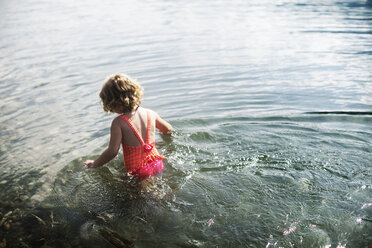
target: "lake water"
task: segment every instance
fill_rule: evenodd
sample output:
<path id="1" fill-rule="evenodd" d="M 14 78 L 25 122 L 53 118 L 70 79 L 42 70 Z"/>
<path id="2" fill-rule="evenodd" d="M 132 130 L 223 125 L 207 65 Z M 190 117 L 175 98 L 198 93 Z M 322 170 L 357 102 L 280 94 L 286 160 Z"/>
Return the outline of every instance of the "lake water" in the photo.
<path id="1" fill-rule="evenodd" d="M 372 2 L 363 0 L 338 1 L 334 0 L 312 1 L 295 0 L 169 1 L 165 0 L 83 1 L 18 0 L 0 2 L 0 241 L 0 247 L 157 247 L 368 247 L 372 244 L 372 15 Z M 110 124 L 115 115 L 106 115 L 101 108 L 98 94 L 105 79 L 115 73 L 126 73 L 137 79 L 145 89 L 143 106 L 154 109 L 176 129 L 172 138 L 157 134 L 157 148 L 168 158 L 163 176 L 149 181 L 149 191 L 144 191 L 126 175 L 121 154 L 106 166 L 95 170 L 86 170 L 81 162 L 98 156 L 108 144 Z"/>

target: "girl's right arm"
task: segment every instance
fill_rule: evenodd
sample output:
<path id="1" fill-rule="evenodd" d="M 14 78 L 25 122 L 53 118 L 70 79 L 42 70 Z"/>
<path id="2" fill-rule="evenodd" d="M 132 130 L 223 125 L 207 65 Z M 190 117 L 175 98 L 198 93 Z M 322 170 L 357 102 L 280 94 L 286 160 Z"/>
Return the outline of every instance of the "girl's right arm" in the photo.
<path id="1" fill-rule="evenodd" d="M 120 148 L 121 140 L 122 135 L 120 126 L 119 124 L 120 120 L 117 118 L 113 120 L 111 127 L 111 132 L 109 145 L 108 147 L 95 161 L 91 160 L 87 160 L 84 164 L 89 168 L 94 168 L 99 167 L 105 164 L 110 161 L 117 155 Z"/>
<path id="2" fill-rule="evenodd" d="M 172 134 L 172 127 L 169 123 L 164 120 L 155 112 L 156 118 L 156 128 L 161 132 L 164 134 Z"/>

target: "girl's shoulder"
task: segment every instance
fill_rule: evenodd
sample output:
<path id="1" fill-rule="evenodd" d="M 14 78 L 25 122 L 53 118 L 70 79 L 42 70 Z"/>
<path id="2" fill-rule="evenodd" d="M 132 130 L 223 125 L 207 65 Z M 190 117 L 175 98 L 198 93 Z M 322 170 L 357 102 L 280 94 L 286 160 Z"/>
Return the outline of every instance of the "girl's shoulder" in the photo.
<path id="1" fill-rule="evenodd" d="M 155 111 L 148 108 L 145 108 L 141 107 L 138 109 L 142 109 L 142 110 L 144 113 L 145 114 L 149 113 L 152 119 L 156 119 L 157 115 L 158 115 Z"/>
<path id="2" fill-rule="evenodd" d="M 115 126 L 122 126 L 125 121 L 121 116 L 122 115 L 119 115 L 115 117 L 112 121 L 111 125 L 112 127 Z"/>

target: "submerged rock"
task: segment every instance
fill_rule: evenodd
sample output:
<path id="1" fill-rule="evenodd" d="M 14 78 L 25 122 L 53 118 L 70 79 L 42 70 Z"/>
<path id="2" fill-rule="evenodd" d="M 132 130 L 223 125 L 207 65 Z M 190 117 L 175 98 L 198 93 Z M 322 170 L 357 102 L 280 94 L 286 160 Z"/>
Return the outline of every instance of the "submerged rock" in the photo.
<path id="1" fill-rule="evenodd" d="M 0 244 L 0 248 L 5 248 L 7 244 L 6 240 L 7 239 L 3 238 L 1 243 Z"/>
<path id="2" fill-rule="evenodd" d="M 22 210 L 21 210 L 18 208 L 16 208 L 13 212 L 13 214 L 17 216 L 21 216 L 22 214 Z"/>
<path id="3" fill-rule="evenodd" d="M 100 226 L 94 221 L 88 221 L 81 226 L 80 231 L 80 236 L 85 246 L 90 247 L 96 247 L 107 246 L 109 243 L 115 247 L 122 248 L 129 248 L 134 247 L 134 242 L 125 238 L 125 237 L 110 229 L 108 227 Z"/>
<path id="4" fill-rule="evenodd" d="M 99 229 L 100 234 L 110 243 L 116 247 L 121 248 L 129 248 L 134 247 L 134 242 L 127 239 L 123 237 L 116 232 L 113 231 L 106 228 L 103 228 Z"/>
<path id="5" fill-rule="evenodd" d="M 4 226 L 5 230 L 9 231 L 11 226 L 10 227 L 10 223 L 8 222 L 4 224 Z"/>
<path id="6" fill-rule="evenodd" d="M 98 234 L 96 222 L 94 221 L 89 221 L 85 223 L 80 227 L 80 237 L 84 240 L 91 240 L 96 238 Z"/>

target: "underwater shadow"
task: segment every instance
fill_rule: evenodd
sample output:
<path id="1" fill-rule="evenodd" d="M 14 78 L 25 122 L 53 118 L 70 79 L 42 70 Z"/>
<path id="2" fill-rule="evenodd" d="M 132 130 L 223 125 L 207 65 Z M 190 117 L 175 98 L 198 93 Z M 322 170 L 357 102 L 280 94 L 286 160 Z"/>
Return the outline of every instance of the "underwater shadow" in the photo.
<path id="1" fill-rule="evenodd" d="M 84 158 L 79 158 L 72 161 L 57 173 L 53 186 L 53 193 L 49 196 L 37 207 L 21 214 L 17 220 L 19 227 L 13 227 L 17 234 L 14 238 L 9 237 L 7 247 L 38 247 L 42 246 L 61 247 L 134 247 L 135 243 L 142 238 L 142 233 L 155 233 L 155 228 L 152 223 L 155 217 L 167 214 L 166 200 L 167 188 L 159 177 L 145 182 L 140 182 L 132 177 L 125 174 L 121 161 L 117 159 L 111 162 L 106 166 L 96 169 L 86 169 L 83 165 Z"/>

